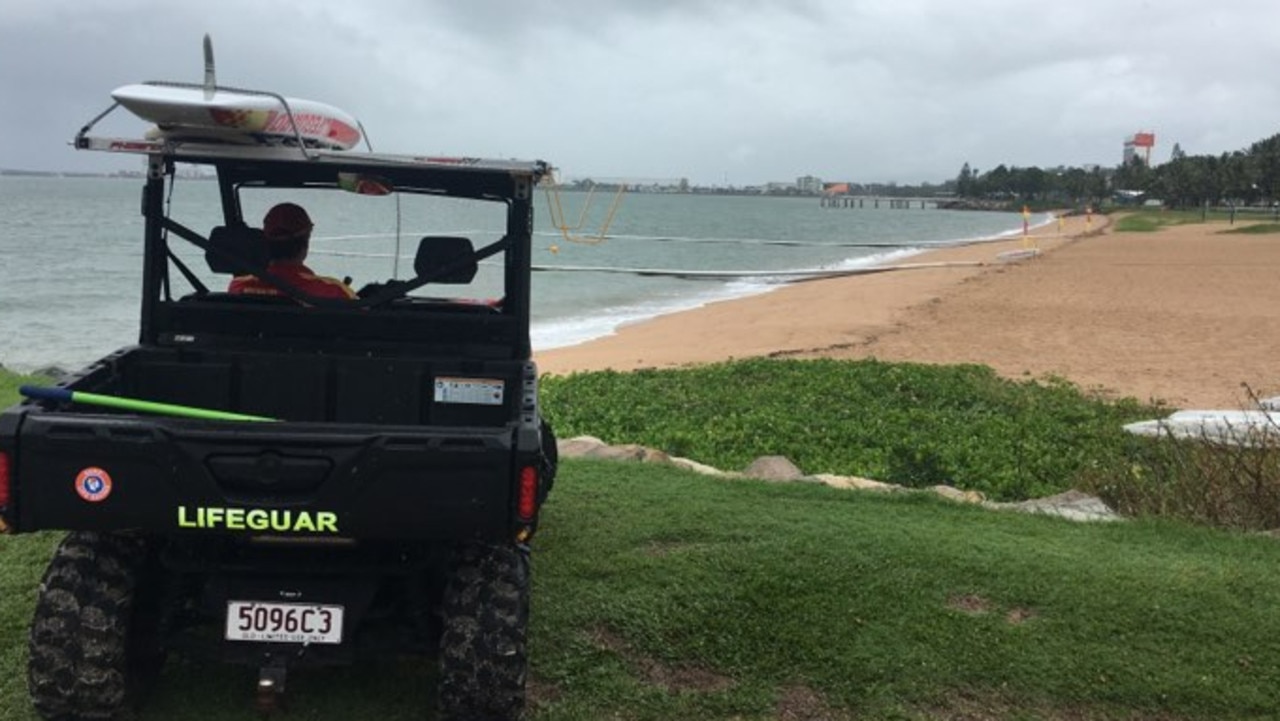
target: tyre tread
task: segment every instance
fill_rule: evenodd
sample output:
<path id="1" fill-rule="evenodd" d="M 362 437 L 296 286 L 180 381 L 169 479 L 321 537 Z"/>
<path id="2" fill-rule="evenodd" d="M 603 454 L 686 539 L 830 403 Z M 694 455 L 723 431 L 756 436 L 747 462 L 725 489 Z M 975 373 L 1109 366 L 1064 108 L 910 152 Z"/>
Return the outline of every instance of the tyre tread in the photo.
<path id="1" fill-rule="evenodd" d="M 40 586 L 29 637 L 28 688 L 37 713 L 49 721 L 93 721 L 113 718 L 125 704 L 128 675 L 127 645 L 130 617 L 139 566 L 146 552 L 142 542 L 115 535 L 90 532 L 72 532 L 66 536 L 53 555 Z"/>
<path id="2" fill-rule="evenodd" d="M 439 696 L 440 718 L 446 721 L 511 721 L 519 718 L 524 706 L 527 669 L 526 631 L 529 609 L 529 562 L 527 548 L 515 545 L 497 545 L 469 544 L 456 549 L 442 603 L 443 629 L 440 646 L 440 681 Z"/>

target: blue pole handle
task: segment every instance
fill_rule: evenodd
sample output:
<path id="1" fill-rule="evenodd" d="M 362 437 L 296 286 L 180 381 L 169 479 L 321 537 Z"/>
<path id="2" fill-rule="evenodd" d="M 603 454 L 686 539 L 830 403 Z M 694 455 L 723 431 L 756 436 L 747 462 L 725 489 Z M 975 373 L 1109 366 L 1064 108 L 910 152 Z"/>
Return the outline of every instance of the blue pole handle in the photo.
<path id="1" fill-rule="evenodd" d="M 71 402 L 73 398 L 73 392 L 67 389 L 52 387 L 41 387 L 26 385 L 22 385 L 19 389 L 20 394 L 32 399 L 59 402 Z"/>

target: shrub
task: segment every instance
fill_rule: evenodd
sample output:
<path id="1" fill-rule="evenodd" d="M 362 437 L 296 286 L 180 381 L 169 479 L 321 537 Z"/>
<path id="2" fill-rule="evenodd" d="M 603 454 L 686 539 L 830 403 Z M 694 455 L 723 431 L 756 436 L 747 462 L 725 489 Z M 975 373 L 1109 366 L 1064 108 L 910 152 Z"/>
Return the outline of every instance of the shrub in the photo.
<path id="1" fill-rule="evenodd" d="M 1095 469 L 1082 478 L 1082 487 L 1104 499 L 1111 507 L 1126 515 L 1166 517 L 1214 526 L 1246 530 L 1280 530 L 1280 427 L 1273 426 L 1267 432 L 1250 434 L 1245 443 L 1236 446 L 1202 434 L 1199 438 L 1134 437 L 1113 464 Z"/>

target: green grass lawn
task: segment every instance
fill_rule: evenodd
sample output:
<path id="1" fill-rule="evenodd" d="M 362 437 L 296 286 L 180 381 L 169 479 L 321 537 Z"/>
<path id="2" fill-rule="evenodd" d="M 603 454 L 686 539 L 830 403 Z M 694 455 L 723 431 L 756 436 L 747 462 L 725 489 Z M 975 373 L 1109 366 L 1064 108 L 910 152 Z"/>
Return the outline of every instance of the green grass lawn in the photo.
<path id="1" fill-rule="evenodd" d="M 1268 234 L 1280 233 L 1280 223 L 1268 222 L 1264 223 L 1256 223 L 1240 226 L 1224 232 L 1235 234 L 1257 234 L 1261 235 Z"/>
<path id="2" fill-rule="evenodd" d="M 1116 232 L 1152 232 L 1170 226 L 1189 224 L 1197 224 L 1209 221 L 1227 220 L 1227 217 L 1212 211 L 1203 217 L 1200 211 L 1184 210 L 1143 209 L 1130 211 L 1117 211 L 1117 219 L 1114 227 Z"/>
<path id="3" fill-rule="evenodd" d="M 927 497 L 889 498 L 820 488 L 718 481 L 657 469 L 599 463 L 572 465 L 540 541 L 535 670 L 557 700 L 543 706 L 540 718 L 604 718 L 626 708 L 632 718 L 774 718 L 780 700 L 796 689 L 856 718 L 930 718 L 927 711 L 971 703 L 1002 710 L 1040 710 L 1042 718 L 1101 718 L 1133 710 L 1191 718 L 1261 718 L 1272 712 L 1279 675 L 1280 583 L 1272 572 L 1280 551 L 1274 540 L 1144 522 L 1089 526 L 950 505 Z M 673 682 L 682 674 L 715 682 Z"/>
<path id="4" fill-rule="evenodd" d="M 1280 544 L 1269 538 L 1156 522 L 1083 525 L 949 504 L 924 495 L 890 497 L 815 486 L 717 480 L 665 467 L 597 461 L 566 461 L 535 544 L 533 621 L 531 629 L 533 719 L 757 719 L 800 718 L 915 719 L 1273 719 L 1280 680 Z M 417 719 L 431 702 L 429 665 L 403 659 L 351 669 L 297 672 L 290 678 L 290 719 Z M 25 627 L 41 565 L 52 536 L 0 539 L 4 559 L 0 606 L 0 718 L 32 719 L 23 688 Z M 241 719 L 249 713 L 254 676 L 250 670 L 172 662 L 142 719 Z"/>
<path id="5" fill-rule="evenodd" d="M 1263 234 L 1280 232 L 1280 224 L 1273 222 L 1271 212 L 1240 211 L 1233 219 L 1229 212 L 1216 210 L 1203 214 L 1198 210 L 1181 210 L 1144 209 L 1132 211 L 1117 211 L 1116 232 L 1153 232 L 1169 226 L 1209 223 L 1220 225 L 1230 223 L 1222 232 L 1258 233 Z"/>
<path id="6" fill-rule="evenodd" d="M 19 399 L 18 387 L 29 384 L 34 385 L 46 384 L 48 379 L 40 376 L 15 374 L 0 367 L 0 410 Z"/>

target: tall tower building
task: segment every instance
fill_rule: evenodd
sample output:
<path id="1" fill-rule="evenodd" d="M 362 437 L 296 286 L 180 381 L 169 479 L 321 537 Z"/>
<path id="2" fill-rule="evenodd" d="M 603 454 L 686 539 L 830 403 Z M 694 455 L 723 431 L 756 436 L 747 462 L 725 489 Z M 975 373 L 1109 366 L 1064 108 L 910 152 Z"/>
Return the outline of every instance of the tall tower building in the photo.
<path id="1" fill-rule="evenodd" d="M 1155 134 L 1151 132 L 1139 132 L 1124 141 L 1123 163 L 1127 165 L 1131 163 L 1134 157 L 1141 157 L 1146 165 L 1150 166 L 1150 158 L 1151 150 L 1155 143 Z"/>

